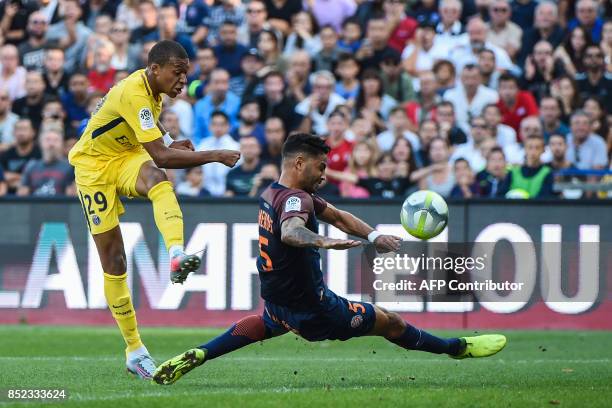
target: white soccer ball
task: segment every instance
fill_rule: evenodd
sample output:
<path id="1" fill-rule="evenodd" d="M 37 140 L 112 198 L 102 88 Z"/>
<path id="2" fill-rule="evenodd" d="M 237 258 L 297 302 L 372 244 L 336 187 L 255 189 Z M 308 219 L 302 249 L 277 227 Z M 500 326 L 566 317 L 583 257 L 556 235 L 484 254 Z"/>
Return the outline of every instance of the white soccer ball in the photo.
<path id="1" fill-rule="evenodd" d="M 442 232 L 448 223 L 448 206 L 444 199 L 438 194 L 434 192 L 426 190 L 423 190 L 412 193 L 404 202 L 400 214 L 401 224 L 408 233 L 417 238 L 424 240 L 430 239 L 436 236 Z"/>

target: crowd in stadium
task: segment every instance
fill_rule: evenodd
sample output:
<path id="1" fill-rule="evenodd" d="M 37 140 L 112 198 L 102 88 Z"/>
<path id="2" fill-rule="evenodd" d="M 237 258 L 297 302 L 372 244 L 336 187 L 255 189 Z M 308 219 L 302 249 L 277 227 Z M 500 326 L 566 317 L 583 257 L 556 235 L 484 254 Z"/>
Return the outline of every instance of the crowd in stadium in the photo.
<path id="1" fill-rule="evenodd" d="M 132 71 L 145 67 L 148 51 L 159 39 L 172 39 L 184 46 L 192 62 L 186 90 L 177 99 L 166 98 L 160 122 L 174 139 L 190 139 L 198 149 L 239 149 L 243 157 L 233 170 L 217 163 L 181 171 L 167 171 L 179 196 L 256 196 L 278 177 L 282 142 L 291 131 L 312 132 L 326 139 L 329 147 L 327 182 L 321 188 L 322 197 L 401 198 L 420 188 L 436 191 L 446 198 L 505 197 L 517 189 L 531 197 L 606 198 L 612 146 L 612 2 L 605 0 L 250 0 L 87 0 L 6 0 L 0 4 L 0 195 L 42 196 L 75 195 L 73 170 L 65 158 L 106 91 Z M 602 191 L 567 188 L 559 191 L 552 186 L 562 182 L 600 184 Z"/>

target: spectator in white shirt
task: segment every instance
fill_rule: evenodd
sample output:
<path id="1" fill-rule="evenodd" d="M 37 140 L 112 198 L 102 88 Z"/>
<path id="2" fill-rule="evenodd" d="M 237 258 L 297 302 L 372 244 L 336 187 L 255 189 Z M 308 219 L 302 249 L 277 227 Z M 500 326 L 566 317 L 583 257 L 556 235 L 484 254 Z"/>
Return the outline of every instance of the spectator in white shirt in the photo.
<path id="1" fill-rule="evenodd" d="M 216 111 L 212 113 L 210 121 L 210 129 L 211 135 L 203 140 L 198 147 L 198 150 L 217 150 L 221 149 L 234 150 L 239 150 L 239 143 L 234 140 L 229 134 L 229 118 L 224 112 Z M 206 165 L 204 176 L 204 187 L 214 196 L 223 196 L 226 188 L 226 177 L 231 168 L 221 163 L 215 162 Z"/>
<path id="2" fill-rule="evenodd" d="M 414 40 L 405 47 L 402 53 L 402 57 L 404 69 L 415 78 L 422 72 L 427 71 L 431 71 L 436 60 L 443 59 L 447 57 L 449 47 L 447 42 L 440 40 L 435 31 L 435 24 L 430 20 L 426 20 L 420 23 L 420 27 L 416 32 Z"/>
<path id="3" fill-rule="evenodd" d="M 517 138 L 516 131 L 511 127 L 502 123 L 501 124 L 502 116 L 499 107 L 495 104 L 488 104 L 483 111 L 483 116 L 488 125 L 491 129 L 494 137 L 498 145 L 503 148 L 507 146 L 517 144 Z"/>
<path id="4" fill-rule="evenodd" d="M 587 113 L 579 110 L 574 113 L 571 117 L 570 126 L 571 132 L 568 136 L 567 141 L 568 141 L 567 160 L 575 165 L 579 169 L 603 169 L 608 165 L 607 154 L 607 147 L 605 142 L 602 137 L 593 133 L 591 119 Z"/>
<path id="5" fill-rule="evenodd" d="M 456 118 L 458 124 L 467 134 L 469 131 L 469 124 L 471 118 L 481 115 L 485 106 L 496 103 L 499 98 L 497 92 L 482 85 L 482 81 L 479 68 L 473 64 L 468 64 L 463 69 L 461 73 L 461 83 L 455 87 L 448 90 L 443 94 L 443 99 L 449 101 L 454 105 Z"/>
<path id="6" fill-rule="evenodd" d="M 26 69 L 22 66 L 19 65 L 19 53 L 17 47 L 11 44 L 5 44 L 0 50 L 0 61 L 1 65 L 0 74 L 0 88 L 7 90 L 11 101 L 25 96 Z"/>
<path id="7" fill-rule="evenodd" d="M 436 31 L 440 40 L 451 43 L 460 36 L 464 32 L 462 23 L 461 23 L 460 19 L 463 7 L 461 2 L 458 0 L 442 0 L 439 5 L 440 22 L 436 25 Z"/>
<path id="8" fill-rule="evenodd" d="M 417 152 L 420 148 L 419 136 L 409 130 L 410 125 L 404 107 L 400 106 L 396 106 L 390 112 L 388 124 L 388 129 L 378 135 L 376 140 L 381 151 L 385 152 L 390 151 L 396 140 L 403 137 L 409 141 L 413 151 Z"/>
<path id="9" fill-rule="evenodd" d="M 303 132 L 308 132 L 312 131 L 318 135 L 322 136 L 328 133 L 327 126 L 327 119 L 337 106 L 346 103 L 345 99 L 333 91 L 335 88 L 335 78 L 331 72 L 327 71 L 318 71 L 312 75 L 311 79 L 312 83 L 312 94 L 306 98 L 296 106 L 295 112 L 303 116 L 303 119 L 299 130 Z"/>

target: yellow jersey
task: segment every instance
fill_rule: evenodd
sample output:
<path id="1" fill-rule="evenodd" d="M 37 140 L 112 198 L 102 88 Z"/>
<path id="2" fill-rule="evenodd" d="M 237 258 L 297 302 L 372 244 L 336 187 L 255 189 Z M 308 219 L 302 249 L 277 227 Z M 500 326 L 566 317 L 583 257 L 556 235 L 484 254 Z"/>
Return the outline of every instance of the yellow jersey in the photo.
<path id="1" fill-rule="evenodd" d="M 144 150 L 141 143 L 150 142 L 163 136 L 157 125 L 157 121 L 161 112 L 162 106 L 161 96 L 156 99 L 151 90 L 144 69 L 135 72 L 111 88 L 101 100 L 92 115 L 81 137 L 69 153 L 69 160 L 76 170 L 76 182 L 82 184 L 90 184 L 103 182 L 104 177 L 100 177 L 100 173 L 105 171 L 110 162 L 123 157 L 127 154 L 142 154 Z"/>

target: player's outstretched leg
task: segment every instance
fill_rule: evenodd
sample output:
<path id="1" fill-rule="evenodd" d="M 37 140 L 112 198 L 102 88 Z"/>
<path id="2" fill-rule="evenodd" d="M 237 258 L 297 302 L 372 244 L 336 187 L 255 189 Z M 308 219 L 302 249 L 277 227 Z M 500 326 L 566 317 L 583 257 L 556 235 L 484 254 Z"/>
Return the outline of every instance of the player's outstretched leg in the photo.
<path id="1" fill-rule="evenodd" d="M 266 326 L 262 317 L 257 315 L 252 315 L 242 319 L 233 325 L 224 333 L 205 344 L 201 345 L 197 348 L 191 349 L 161 364 L 157 369 L 153 377 L 154 381 L 162 385 L 172 384 L 184 375 L 205 362 L 221 356 L 246 346 L 255 342 L 264 340 L 285 333 L 286 331 L 273 332 L 270 328 Z"/>
<path id="2" fill-rule="evenodd" d="M 138 330 L 135 310 L 131 298 L 127 282 L 126 261 L 121 233 L 118 226 L 109 231 L 92 236 L 97 247 L 104 273 L 104 293 L 110 310 L 118 325 L 126 344 L 126 366 L 128 372 L 142 379 L 151 379 L 155 368 L 155 363 L 141 340 Z"/>
<path id="3" fill-rule="evenodd" d="M 174 192 L 172 183 L 168 181 L 166 173 L 158 168 L 151 162 L 146 162 L 141 166 L 136 187 L 138 193 L 147 197 L 151 200 L 153 207 L 155 222 L 163 238 L 170 255 L 171 263 L 170 267 L 171 273 L 170 279 L 174 283 L 182 283 L 186 280 L 189 273 L 197 271 L 201 263 L 200 257 L 193 255 L 188 255 L 184 253 L 183 219 L 182 213 Z"/>
<path id="4" fill-rule="evenodd" d="M 424 351 L 439 354 L 447 354 L 454 358 L 461 359 L 469 357 L 487 357 L 495 354 L 502 350 L 506 344 L 505 336 L 497 334 L 484 335 L 472 337 L 448 338 L 440 338 L 413 326 L 404 321 L 397 313 L 389 312 L 376 306 L 376 323 L 371 335 L 379 335 L 405 349 Z"/>

